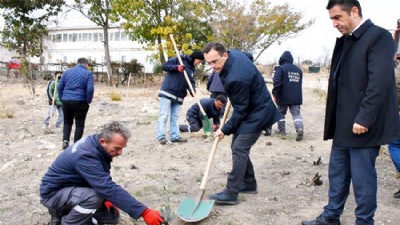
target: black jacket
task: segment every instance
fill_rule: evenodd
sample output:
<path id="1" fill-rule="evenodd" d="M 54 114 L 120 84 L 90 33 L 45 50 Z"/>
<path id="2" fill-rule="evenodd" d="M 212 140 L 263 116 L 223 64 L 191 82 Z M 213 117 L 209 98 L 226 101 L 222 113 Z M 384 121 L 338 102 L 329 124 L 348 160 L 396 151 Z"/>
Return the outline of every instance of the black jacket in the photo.
<path id="1" fill-rule="evenodd" d="M 209 119 L 212 118 L 213 120 L 213 124 L 218 125 L 220 124 L 220 121 L 221 109 L 217 109 L 214 104 L 215 100 L 214 98 L 202 98 L 204 99 L 200 99 L 200 103 L 206 114 Z M 186 117 L 187 118 L 193 118 L 201 122 L 203 118 L 203 116 L 197 103 L 196 103 L 191 106 L 187 112 Z"/>
<path id="2" fill-rule="evenodd" d="M 400 136 L 398 127 L 396 122 L 398 118 L 398 108 L 396 98 L 396 92 L 393 59 L 395 50 L 393 40 L 391 34 L 386 30 L 374 25 L 370 20 L 366 20 L 353 34 L 338 38 L 334 50 L 332 60 L 331 71 L 329 80 L 324 133 L 324 140 L 333 139 L 333 144 L 342 147 L 371 147 L 389 143 L 395 140 Z M 352 133 L 353 123 L 357 123 L 368 128 L 368 132 L 361 135 L 356 135 Z M 342 56 L 341 67 L 338 67 L 341 55 Z M 335 76 L 335 71 L 337 67 L 339 68 L 338 72 Z"/>
<path id="3" fill-rule="evenodd" d="M 281 117 L 276 107 L 272 101 L 271 97 L 264 82 L 264 79 L 254 64 L 250 61 L 248 57 L 238 50 L 233 49 L 228 52 L 229 56 L 220 74 L 220 77 L 227 95 L 231 102 L 234 109 L 233 114 L 222 128 L 222 132 L 227 135 L 234 133 L 254 133 L 259 132 L 269 127 L 280 119 Z"/>
<path id="4" fill-rule="evenodd" d="M 289 51 L 285 51 L 280 58 L 279 62 L 279 66 L 275 71 L 273 79 L 273 88 L 272 93 L 275 97 L 278 105 L 302 105 L 302 84 L 303 74 L 300 68 L 293 64 L 293 57 Z"/>

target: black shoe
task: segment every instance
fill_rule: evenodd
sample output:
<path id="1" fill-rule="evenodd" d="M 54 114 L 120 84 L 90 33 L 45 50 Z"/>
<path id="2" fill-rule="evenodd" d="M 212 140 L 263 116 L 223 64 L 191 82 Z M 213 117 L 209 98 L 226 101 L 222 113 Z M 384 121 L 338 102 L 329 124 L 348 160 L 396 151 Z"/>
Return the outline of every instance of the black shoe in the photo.
<path id="1" fill-rule="evenodd" d="M 297 132 L 296 141 L 300 141 L 303 140 L 304 132 L 303 130 L 298 130 Z"/>
<path id="2" fill-rule="evenodd" d="M 324 217 L 320 216 L 318 217 L 314 220 L 310 221 L 304 221 L 303 220 L 302 225 L 340 225 L 340 221 L 332 222 L 327 221 Z"/>
<path id="3" fill-rule="evenodd" d="M 399 198 L 400 200 L 400 190 L 394 194 L 394 198 Z"/>
<path id="4" fill-rule="evenodd" d="M 49 214 L 51 215 L 50 224 L 48 225 L 61 225 L 61 217 L 63 217 L 54 211 L 49 209 Z"/>
<path id="5" fill-rule="evenodd" d="M 185 139 L 181 137 L 177 138 L 179 139 L 171 140 L 172 143 L 180 143 L 187 142 L 187 139 Z"/>
<path id="6" fill-rule="evenodd" d="M 168 142 L 165 138 L 161 138 L 160 140 L 159 138 L 159 143 L 162 145 L 168 144 L 166 143 Z"/>
<path id="7" fill-rule="evenodd" d="M 216 200 L 214 201 L 218 204 L 229 205 L 233 205 L 238 204 L 237 200 L 238 196 L 237 195 L 229 194 L 228 193 L 223 191 L 223 192 L 213 194 L 209 196 L 209 199 Z"/>
<path id="8" fill-rule="evenodd" d="M 258 193 L 257 188 L 258 187 L 252 187 L 245 185 L 247 184 L 242 184 L 239 188 L 239 193 L 252 194 L 256 194 Z"/>
<path id="9" fill-rule="evenodd" d="M 264 137 L 265 136 L 270 136 L 271 134 L 271 129 L 269 128 L 268 127 L 265 131 Z"/>
<path id="10" fill-rule="evenodd" d="M 64 139 L 62 146 L 63 151 L 64 150 L 69 147 L 69 142 L 65 140 Z"/>
<path id="11" fill-rule="evenodd" d="M 280 135 L 285 136 L 288 134 L 284 131 L 275 130 L 275 132 L 273 133 Z"/>

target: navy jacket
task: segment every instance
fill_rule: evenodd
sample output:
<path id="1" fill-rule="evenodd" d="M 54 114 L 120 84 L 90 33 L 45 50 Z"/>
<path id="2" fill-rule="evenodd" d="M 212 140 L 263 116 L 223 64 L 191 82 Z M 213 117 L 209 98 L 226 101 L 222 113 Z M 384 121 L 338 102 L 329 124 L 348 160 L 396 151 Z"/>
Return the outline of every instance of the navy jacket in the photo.
<path id="1" fill-rule="evenodd" d="M 207 86 L 206 86 L 208 91 L 212 92 L 225 93 L 225 91 L 222 83 L 218 74 L 214 71 L 213 71 L 208 79 Z"/>
<path id="2" fill-rule="evenodd" d="M 93 77 L 92 73 L 88 70 L 82 65 L 79 64 L 74 67 L 65 71 L 58 85 L 58 91 L 61 101 L 78 101 L 85 102 L 91 104 L 94 93 L 94 86 Z"/>
<path id="3" fill-rule="evenodd" d="M 55 195 L 57 191 L 61 190 L 62 188 L 74 186 L 79 187 L 89 187 L 97 191 L 101 196 L 110 201 L 116 206 L 131 216 L 136 219 L 140 217 L 142 213 L 147 207 L 138 201 L 122 188 L 113 181 L 110 172 L 112 158 L 103 148 L 100 144 L 97 135 L 92 135 L 83 138 L 73 145 L 62 152 L 56 159 L 42 179 L 40 187 L 40 195 L 42 199 L 48 199 Z"/>
<path id="4" fill-rule="evenodd" d="M 186 80 L 183 72 L 179 72 L 177 68 L 180 64 L 177 57 L 173 57 L 162 65 L 162 69 L 167 72 L 162 84 L 159 94 L 160 97 L 165 97 L 178 102 L 182 105 L 183 101 L 187 94 L 187 90 L 191 91 Z M 194 90 L 195 88 L 194 73 L 195 69 L 193 64 L 194 60 L 192 60 L 190 56 L 186 55 L 181 55 L 181 58 L 185 66 L 185 70 L 188 76 Z"/>
<path id="5" fill-rule="evenodd" d="M 329 80 L 324 133 L 324 140 L 333 139 L 333 144 L 342 147 L 371 147 L 389 143 L 398 139 L 399 135 L 398 127 L 396 122 L 398 118 L 398 108 L 396 98 L 396 92 L 393 59 L 395 50 L 392 36 L 388 31 L 373 24 L 370 20 L 366 20 L 352 35 L 348 35 L 337 39 L 333 54 Z M 356 135 L 352 133 L 353 123 L 357 123 L 368 128 L 368 132 L 361 135 Z M 335 76 L 335 71 L 338 66 L 341 56 L 342 60 L 337 74 Z"/>
<path id="6" fill-rule="evenodd" d="M 217 109 L 214 104 L 215 99 L 213 98 L 202 98 L 204 99 L 200 99 L 200 103 L 209 119 L 212 118 L 213 120 L 213 124 L 218 125 L 220 124 L 220 119 L 221 109 Z M 197 103 L 191 106 L 187 112 L 186 117 L 187 118 L 192 118 L 196 119 L 200 121 L 204 118 Z"/>
<path id="7" fill-rule="evenodd" d="M 273 79 L 273 88 L 272 93 L 275 97 L 278 105 L 302 105 L 302 82 L 303 76 L 302 72 L 300 68 L 293 64 L 293 57 L 289 51 L 285 51 L 280 58 L 279 62 L 279 66 L 275 71 Z"/>
<path id="8" fill-rule="evenodd" d="M 228 58 L 220 74 L 221 80 L 224 86 L 225 91 L 231 102 L 234 109 L 233 114 L 223 127 L 221 130 L 225 135 L 245 133 L 253 133 L 260 132 L 271 126 L 281 118 L 280 114 L 272 100 L 265 84 L 264 79 L 256 67 L 250 60 L 248 57 L 238 50 L 233 49 L 228 52 Z"/>

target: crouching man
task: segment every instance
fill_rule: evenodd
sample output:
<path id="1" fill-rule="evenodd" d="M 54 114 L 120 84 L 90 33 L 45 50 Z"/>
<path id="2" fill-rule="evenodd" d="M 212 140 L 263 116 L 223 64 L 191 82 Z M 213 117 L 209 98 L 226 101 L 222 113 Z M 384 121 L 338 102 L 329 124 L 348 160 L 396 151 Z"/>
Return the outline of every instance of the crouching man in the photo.
<path id="1" fill-rule="evenodd" d="M 56 159 L 42 179 L 40 190 L 41 203 L 48 208 L 51 215 L 51 225 L 56 225 L 60 224 L 64 225 L 103 224 L 117 224 L 119 221 L 119 208 L 135 219 L 142 217 L 147 225 L 160 225 L 165 222 L 158 211 L 150 209 L 137 200 L 121 187 L 115 183 L 110 175 L 111 162 L 113 158 L 122 154 L 122 150 L 126 145 L 131 135 L 129 130 L 120 122 L 110 122 L 104 126 L 100 133 L 88 136 L 83 138 L 60 154 Z"/>
<path id="2" fill-rule="evenodd" d="M 213 129 L 214 131 L 219 128 L 221 111 L 223 108 L 227 101 L 226 97 L 223 95 L 219 95 L 215 98 L 204 98 L 199 101 L 206 114 L 209 119 L 213 119 Z M 197 103 L 195 103 L 188 110 L 186 115 L 186 119 L 189 125 L 179 125 L 180 132 L 197 132 L 203 127 L 202 123 L 203 115 Z"/>

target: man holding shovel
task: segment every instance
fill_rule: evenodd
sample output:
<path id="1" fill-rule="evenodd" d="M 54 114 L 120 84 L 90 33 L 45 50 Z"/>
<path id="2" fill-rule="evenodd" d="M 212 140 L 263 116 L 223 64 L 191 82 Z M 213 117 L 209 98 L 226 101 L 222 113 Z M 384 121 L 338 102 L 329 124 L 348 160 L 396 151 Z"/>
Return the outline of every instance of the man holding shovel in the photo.
<path id="1" fill-rule="evenodd" d="M 162 65 L 162 69 L 167 72 L 159 92 L 160 102 L 160 106 L 159 117 L 157 123 L 157 130 L 156 135 L 159 143 L 163 145 L 167 144 L 166 131 L 166 127 L 169 114 L 170 120 L 170 138 L 171 142 L 186 142 L 187 140 L 181 137 L 178 123 L 180 110 L 183 103 L 183 101 L 187 94 L 187 90 L 190 90 L 184 75 L 184 69 L 189 76 L 190 81 L 193 88 L 195 87 L 195 84 L 193 76 L 195 70 L 195 66 L 199 65 L 205 59 L 201 51 L 195 51 L 190 55 L 180 55 L 183 65 L 180 64 L 178 57 L 173 57 Z"/>
<path id="2" fill-rule="evenodd" d="M 223 127 L 215 132 L 214 136 L 221 138 L 225 135 L 233 134 L 231 147 L 232 151 L 232 169 L 228 177 L 226 187 L 224 191 L 209 196 L 209 198 L 214 200 L 220 204 L 237 204 L 237 200 L 239 192 L 246 193 L 257 193 L 257 184 L 252 163 L 249 156 L 251 147 L 256 143 L 262 131 L 271 126 L 281 118 L 280 114 L 274 104 L 265 84 L 261 74 L 253 63 L 245 54 L 238 50 L 233 49 L 226 51 L 224 46 L 220 43 L 216 42 L 211 42 L 206 45 L 203 51 L 205 60 L 219 74 L 222 83 L 234 109 L 233 114 Z"/>
<path id="3" fill-rule="evenodd" d="M 219 95 L 214 98 L 204 98 L 199 101 L 209 119 L 213 118 L 213 130 L 215 130 L 219 127 L 220 123 L 220 117 L 221 111 L 227 101 L 226 97 L 223 95 Z M 189 125 L 180 125 L 179 128 L 181 132 L 196 132 L 200 130 L 203 126 L 202 122 L 203 118 L 203 115 L 197 103 L 195 103 L 188 110 L 186 115 L 186 119 Z"/>

